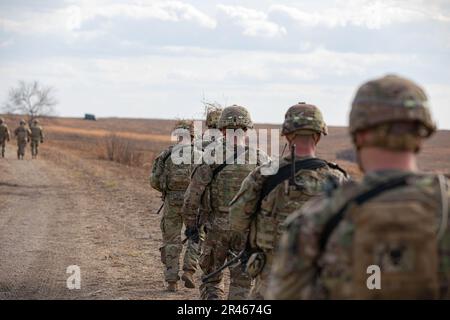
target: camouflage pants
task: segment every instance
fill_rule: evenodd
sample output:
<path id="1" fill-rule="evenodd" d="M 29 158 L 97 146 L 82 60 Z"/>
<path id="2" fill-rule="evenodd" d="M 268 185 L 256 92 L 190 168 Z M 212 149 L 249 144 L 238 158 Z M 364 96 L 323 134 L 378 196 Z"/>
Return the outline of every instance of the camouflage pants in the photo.
<path id="1" fill-rule="evenodd" d="M 163 245 L 160 249 L 161 255 L 161 260 L 165 267 L 164 273 L 166 282 L 179 280 L 180 261 L 180 257 L 183 245 L 182 244 L 181 234 L 183 226 L 183 220 L 181 214 L 181 204 L 177 203 L 174 204 L 170 199 L 166 198 L 164 206 L 164 211 L 160 226 L 161 228 L 163 240 Z M 188 240 L 186 247 L 183 264 L 183 271 L 195 273 L 197 269 L 198 262 L 200 251 L 200 245 Z"/>
<path id="2" fill-rule="evenodd" d="M 23 156 L 25 155 L 25 151 L 27 143 L 27 141 L 18 141 L 17 143 L 18 147 L 18 151 L 17 152 L 18 156 Z"/>
<path id="3" fill-rule="evenodd" d="M 39 140 L 31 140 L 31 152 L 33 156 L 36 156 L 38 153 Z"/>
<path id="4" fill-rule="evenodd" d="M 1 156 L 4 157 L 5 153 L 6 140 L 1 140 L 3 141 L 0 141 L 1 152 Z"/>
<path id="5" fill-rule="evenodd" d="M 225 230 L 208 230 L 208 231 L 200 259 L 200 266 L 205 275 L 209 274 L 220 268 L 228 259 L 232 259 L 234 257 L 230 254 L 231 244 L 230 233 Z M 241 264 L 230 268 L 230 282 L 228 300 L 245 300 L 248 296 L 251 285 L 251 279 L 245 274 Z M 203 282 L 200 288 L 201 299 L 206 300 L 216 300 L 223 299 L 224 292 L 223 273 L 221 273 Z"/>

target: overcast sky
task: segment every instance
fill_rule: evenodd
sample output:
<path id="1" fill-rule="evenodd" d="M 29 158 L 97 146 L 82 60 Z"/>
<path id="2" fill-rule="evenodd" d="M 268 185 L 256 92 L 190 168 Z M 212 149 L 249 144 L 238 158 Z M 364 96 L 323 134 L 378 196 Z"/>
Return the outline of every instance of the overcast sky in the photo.
<path id="1" fill-rule="evenodd" d="M 301 100 L 315 104 L 323 110 L 326 121 L 331 125 L 346 125 L 350 103 L 357 88 L 363 81 L 389 73 L 396 73 L 410 78 L 424 86 L 429 95 L 433 111 L 440 127 L 450 130 L 450 0 L 360 0 L 272 1 L 264 0 L 216 1 L 150 1 L 76 0 L 56 1 L 0 0 L 0 103 L 5 100 L 9 88 L 19 80 L 38 80 L 57 89 L 58 114 L 62 116 L 80 116 L 87 112 L 102 116 L 161 118 L 186 117 L 201 117 L 203 112 L 201 101 L 205 99 L 226 105 L 239 104 L 248 107 L 255 121 L 281 123 L 287 108 Z"/>

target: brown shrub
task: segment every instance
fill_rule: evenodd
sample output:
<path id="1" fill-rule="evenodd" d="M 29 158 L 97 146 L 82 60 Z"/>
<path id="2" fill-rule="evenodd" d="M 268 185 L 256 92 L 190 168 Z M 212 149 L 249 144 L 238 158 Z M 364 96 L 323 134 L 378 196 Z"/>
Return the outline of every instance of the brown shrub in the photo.
<path id="1" fill-rule="evenodd" d="M 130 166 L 143 166 L 143 152 L 139 150 L 136 142 L 132 140 L 119 136 L 115 134 L 110 134 L 102 139 L 102 143 L 99 149 L 100 151 L 99 158 L 103 160 L 107 160 L 116 162 Z"/>

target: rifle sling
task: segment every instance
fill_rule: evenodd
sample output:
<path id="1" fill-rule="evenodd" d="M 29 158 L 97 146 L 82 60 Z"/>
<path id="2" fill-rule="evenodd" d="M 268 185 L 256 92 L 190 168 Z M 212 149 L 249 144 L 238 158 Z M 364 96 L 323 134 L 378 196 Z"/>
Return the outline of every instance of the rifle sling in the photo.
<path id="1" fill-rule="evenodd" d="M 273 175 L 266 179 L 263 185 L 260 196 L 258 201 L 256 213 L 261 207 L 262 200 L 268 195 L 279 185 L 286 180 L 288 180 L 292 174 L 291 169 L 291 163 L 289 163 L 280 168 L 277 174 Z M 324 160 L 316 158 L 310 158 L 308 159 L 297 160 L 295 163 L 296 173 L 301 170 L 316 170 L 330 165 L 328 162 Z"/>

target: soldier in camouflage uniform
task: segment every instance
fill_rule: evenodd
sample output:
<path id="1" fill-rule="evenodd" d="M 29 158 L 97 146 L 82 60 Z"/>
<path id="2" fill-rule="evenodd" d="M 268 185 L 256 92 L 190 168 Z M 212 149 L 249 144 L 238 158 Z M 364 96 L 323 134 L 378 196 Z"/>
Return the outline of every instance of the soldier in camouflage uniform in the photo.
<path id="1" fill-rule="evenodd" d="M 357 153 L 359 164 L 365 175 L 361 183 L 349 183 L 320 199 L 309 202 L 288 218 L 288 231 L 283 235 L 278 255 L 272 271 L 272 278 L 269 288 L 270 298 L 281 299 L 429 299 L 450 298 L 449 289 L 450 270 L 449 189 L 449 182 L 443 175 L 419 173 L 417 169 L 416 158 L 424 139 L 430 137 L 436 130 L 430 114 L 427 97 L 423 89 L 411 81 L 394 75 L 390 75 L 368 82 L 359 88 L 354 99 L 350 116 L 350 130 Z"/>
<path id="2" fill-rule="evenodd" d="M 235 254 L 242 250 L 244 235 L 232 238 L 229 232 L 229 203 L 239 190 L 241 184 L 245 177 L 260 164 L 267 162 L 268 160 L 266 155 L 256 150 L 258 163 L 252 165 L 249 161 L 250 148 L 245 147 L 245 164 L 229 163 L 226 153 L 226 139 L 216 142 L 223 144 L 223 156 L 224 164 L 203 164 L 196 167 L 191 178 L 191 182 L 186 193 L 183 208 L 183 215 L 187 229 L 186 234 L 189 238 L 198 233 L 199 224 L 206 227 L 206 239 L 203 244 L 200 265 L 204 274 L 208 275 L 218 269 Z M 225 134 L 230 133 L 229 129 L 239 129 L 246 130 L 253 127 L 248 111 L 242 107 L 234 105 L 223 110 L 218 127 Z M 230 275 L 229 300 L 246 299 L 251 285 L 251 280 L 238 265 L 230 268 Z M 223 272 L 201 283 L 200 292 L 202 300 L 214 300 L 223 299 Z M 234 149 L 234 157 L 240 156 Z"/>
<path id="3" fill-rule="evenodd" d="M 176 291 L 179 278 L 180 261 L 180 255 L 183 247 L 181 238 L 181 234 L 183 223 L 181 212 L 185 191 L 188 186 L 191 172 L 191 164 L 185 164 L 175 165 L 172 161 L 171 156 L 173 152 L 182 152 L 182 143 L 169 148 L 161 153 L 155 160 L 153 166 L 150 181 L 153 188 L 163 193 L 164 205 L 163 215 L 160 225 L 163 237 L 163 245 L 160 249 L 161 253 L 161 259 L 165 267 L 165 280 L 168 284 L 168 290 L 172 292 Z M 184 256 L 182 281 L 183 280 L 187 288 L 195 288 L 193 277 L 198 265 L 199 249 L 199 240 L 188 239 L 186 247 L 186 251 Z M 181 121 L 176 124 L 175 130 L 184 129 L 189 130 L 191 135 L 191 140 L 194 136 L 192 122 Z"/>
<path id="4" fill-rule="evenodd" d="M 25 120 L 21 120 L 19 125 L 20 126 L 15 129 L 14 134 L 17 140 L 18 149 L 17 154 L 19 160 L 22 159 L 23 161 L 25 153 L 26 145 L 30 140 L 31 135 L 31 131 L 26 127 L 26 123 Z"/>
<path id="5" fill-rule="evenodd" d="M 36 119 L 34 119 L 30 128 L 31 134 L 31 149 L 32 157 L 33 159 L 37 158 L 38 152 L 39 143 L 43 143 L 44 141 L 44 137 L 43 128 L 39 125 L 39 121 Z"/>
<path id="6" fill-rule="evenodd" d="M 280 169 L 276 175 L 264 175 L 261 170 L 264 166 L 256 169 L 245 179 L 238 194 L 231 204 L 230 209 L 230 226 L 232 231 L 240 233 L 250 230 L 246 249 L 253 253 L 250 257 L 247 264 L 247 272 L 256 280 L 249 297 L 254 300 L 266 298 L 268 280 L 273 260 L 273 254 L 277 247 L 279 239 L 283 230 L 283 223 L 289 214 L 301 207 L 308 200 L 323 192 L 326 185 L 332 182 L 339 184 L 346 179 L 346 173 L 335 164 L 324 161 L 315 157 L 316 146 L 320 139 L 321 135 L 327 135 L 327 128 L 320 111 L 316 106 L 302 103 L 293 106 L 287 111 L 281 134 L 286 137 L 290 145 L 291 155 L 282 158 L 279 165 Z M 292 154 L 295 154 L 296 172 L 294 181 L 292 175 Z"/>
<path id="7" fill-rule="evenodd" d="M 5 156 L 5 149 L 6 141 L 10 142 L 10 136 L 8 127 L 5 122 L 4 124 L 4 119 L 2 118 L 0 118 L 0 139 L 1 155 L 3 159 Z"/>

